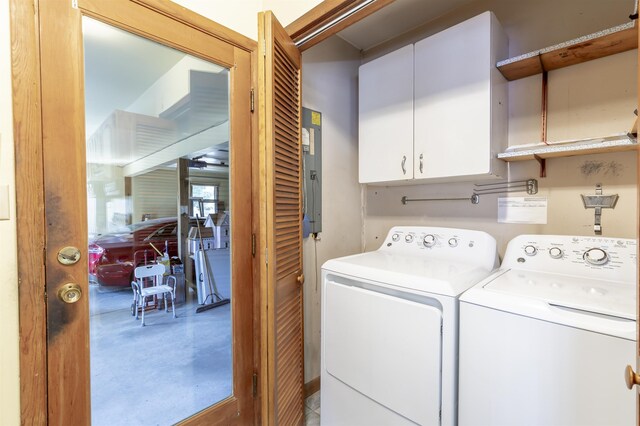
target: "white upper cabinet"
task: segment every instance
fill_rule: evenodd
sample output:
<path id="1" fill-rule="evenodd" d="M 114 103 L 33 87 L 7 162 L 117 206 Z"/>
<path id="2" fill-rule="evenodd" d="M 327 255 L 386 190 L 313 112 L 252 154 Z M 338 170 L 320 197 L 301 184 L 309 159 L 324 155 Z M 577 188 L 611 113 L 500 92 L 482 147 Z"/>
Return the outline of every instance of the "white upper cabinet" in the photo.
<path id="1" fill-rule="evenodd" d="M 490 12 L 486 12 L 434 35 L 415 44 L 415 111 L 414 122 L 415 162 L 414 175 L 416 179 L 429 178 L 478 178 L 490 175 L 504 176 L 506 168 L 505 163 L 497 159 L 497 154 L 506 148 L 508 114 L 506 81 L 495 66 L 496 62 L 508 56 L 507 40 L 495 16 Z"/>
<path id="2" fill-rule="evenodd" d="M 414 49 L 408 46 L 364 65 L 360 68 L 360 183 L 380 183 L 411 179 L 413 183 L 475 180 L 493 177 L 506 177 L 506 164 L 497 159 L 497 154 L 506 148 L 508 115 L 507 94 L 507 82 L 494 65 L 508 56 L 507 39 L 493 13 L 486 12 L 416 43 Z M 398 166 L 406 154 L 405 175 Z M 404 68 L 410 63 L 414 63 L 414 74 Z M 407 105 L 413 106 L 409 112 Z"/>
<path id="3" fill-rule="evenodd" d="M 409 45 L 361 66 L 359 72 L 359 179 L 361 183 L 413 179 L 413 127 L 414 61 L 413 45 Z"/>

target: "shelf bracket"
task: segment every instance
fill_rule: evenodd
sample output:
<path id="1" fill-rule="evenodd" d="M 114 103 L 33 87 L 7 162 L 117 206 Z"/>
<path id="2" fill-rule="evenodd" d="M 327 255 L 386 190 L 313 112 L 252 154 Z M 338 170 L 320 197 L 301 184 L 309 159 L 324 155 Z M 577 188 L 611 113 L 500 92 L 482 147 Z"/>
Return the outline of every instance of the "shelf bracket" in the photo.
<path id="1" fill-rule="evenodd" d="M 534 154 L 534 159 L 538 162 L 540 171 L 539 173 L 539 177 L 542 178 L 546 177 L 546 159 L 541 157 L 538 155 Z"/>
<path id="2" fill-rule="evenodd" d="M 547 126 L 548 106 L 548 72 L 544 69 L 545 68 L 541 60 L 541 67 L 543 68 L 542 75 L 542 84 L 541 107 L 541 141 L 546 144 L 548 144 L 547 137 L 547 132 L 548 124 Z"/>

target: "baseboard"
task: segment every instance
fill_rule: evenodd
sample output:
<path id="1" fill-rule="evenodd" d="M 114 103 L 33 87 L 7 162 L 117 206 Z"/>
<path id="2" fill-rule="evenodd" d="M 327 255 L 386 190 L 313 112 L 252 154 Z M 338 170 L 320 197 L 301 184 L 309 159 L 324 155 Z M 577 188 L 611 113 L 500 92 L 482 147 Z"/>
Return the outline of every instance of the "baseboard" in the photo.
<path id="1" fill-rule="evenodd" d="M 304 384 L 304 397 L 305 399 L 320 390 L 320 378 L 319 376 L 315 378 Z"/>

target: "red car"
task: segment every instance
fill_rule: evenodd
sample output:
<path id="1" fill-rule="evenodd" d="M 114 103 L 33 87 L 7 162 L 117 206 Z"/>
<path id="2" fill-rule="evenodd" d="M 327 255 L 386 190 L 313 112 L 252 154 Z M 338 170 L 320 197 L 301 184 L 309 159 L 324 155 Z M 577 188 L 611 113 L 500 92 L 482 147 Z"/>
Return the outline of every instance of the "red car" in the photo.
<path id="1" fill-rule="evenodd" d="M 177 219 L 173 217 L 150 220 L 129 225 L 116 232 L 101 235 L 89 243 L 89 273 L 100 285 L 111 286 L 129 286 L 133 278 L 133 271 L 135 267 L 155 259 L 157 252 L 153 249 L 152 244 L 162 253 L 166 248 L 170 257 L 178 255 Z"/>

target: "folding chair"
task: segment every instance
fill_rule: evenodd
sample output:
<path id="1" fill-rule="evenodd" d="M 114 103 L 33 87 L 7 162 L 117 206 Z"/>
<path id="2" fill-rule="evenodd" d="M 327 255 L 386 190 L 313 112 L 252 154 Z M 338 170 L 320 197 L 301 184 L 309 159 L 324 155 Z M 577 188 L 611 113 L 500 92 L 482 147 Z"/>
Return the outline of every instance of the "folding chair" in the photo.
<path id="1" fill-rule="evenodd" d="M 171 297 L 173 316 L 176 319 L 175 306 L 175 300 L 176 278 L 171 275 L 167 277 L 167 284 L 163 284 L 163 275 L 165 272 L 165 266 L 161 264 L 155 264 L 153 265 L 144 265 L 135 268 L 134 273 L 135 280 L 131 283 L 133 291 L 134 302 L 135 318 L 138 319 L 138 310 L 142 310 L 142 319 L 141 326 L 145 325 L 144 319 L 145 315 L 145 305 L 147 297 L 157 297 L 161 295 L 164 302 L 166 312 L 168 312 L 168 296 Z"/>

